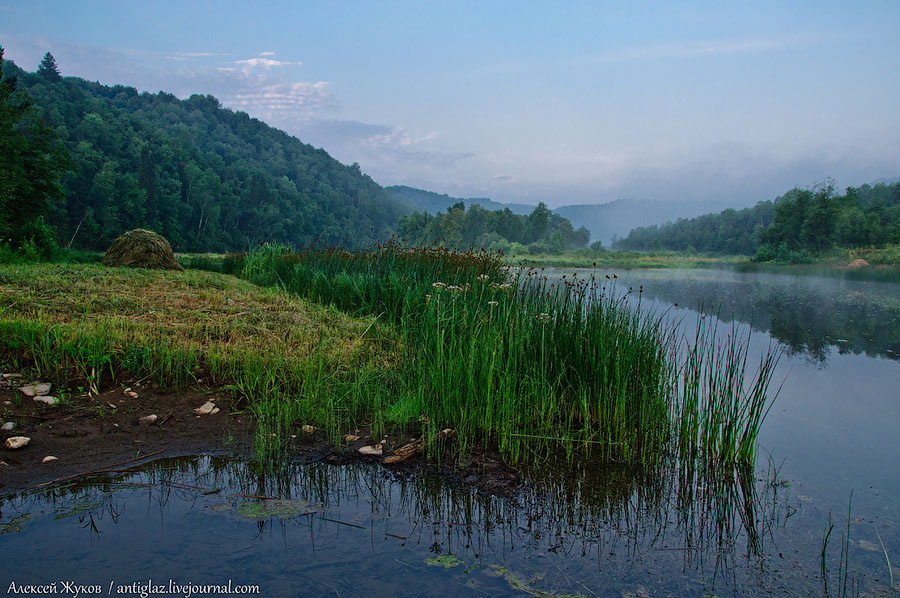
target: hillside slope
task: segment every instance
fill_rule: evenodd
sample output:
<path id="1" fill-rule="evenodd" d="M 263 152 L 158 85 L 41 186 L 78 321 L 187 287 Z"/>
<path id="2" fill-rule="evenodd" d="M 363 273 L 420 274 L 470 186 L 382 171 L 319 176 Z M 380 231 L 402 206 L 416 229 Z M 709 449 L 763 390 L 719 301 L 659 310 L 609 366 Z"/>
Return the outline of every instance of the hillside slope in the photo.
<path id="1" fill-rule="evenodd" d="M 195 95 L 183 101 L 168 93 L 140 93 L 132 87 L 107 86 L 72 77 L 50 82 L 36 73 L 23 72 L 7 60 L 3 74 L 16 77 L 72 155 L 71 172 L 63 177 L 64 202 L 54 206 L 48 218 L 61 244 L 103 250 L 120 232 L 137 227 L 150 228 L 166 236 L 178 251 L 229 251 L 246 249 L 266 240 L 300 245 L 313 243 L 359 245 L 390 236 L 403 209 L 355 165 L 343 165 L 324 152 L 243 113 L 224 109 L 214 97 Z"/>
<path id="2" fill-rule="evenodd" d="M 405 205 L 409 211 L 423 211 L 433 215 L 439 212 L 444 212 L 461 201 L 467 208 L 473 205 L 479 205 L 486 210 L 493 211 L 503 210 L 507 208 L 515 214 L 520 215 L 529 215 L 536 207 L 532 205 L 511 203 L 502 203 L 486 198 L 458 198 L 447 195 L 405 186 L 393 186 L 384 188 L 386 192 L 395 199 Z"/>
<path id="3" fill-rule="evenodd" d="M 613 238 L 627 236 L 631 230 L 635 228 L 662 224 L 666 222 L 673 222 L 680 218 L 687 218 L 724 209 L 724 204 L 700 201 L 666 201 L 639 199 L 621 199 L 601 204 L 566 205 L 553 210 L 568 219 L 577 227 L 584 226 L 591 232 L 591 238 L 599 240 L 608 246 Z"/>

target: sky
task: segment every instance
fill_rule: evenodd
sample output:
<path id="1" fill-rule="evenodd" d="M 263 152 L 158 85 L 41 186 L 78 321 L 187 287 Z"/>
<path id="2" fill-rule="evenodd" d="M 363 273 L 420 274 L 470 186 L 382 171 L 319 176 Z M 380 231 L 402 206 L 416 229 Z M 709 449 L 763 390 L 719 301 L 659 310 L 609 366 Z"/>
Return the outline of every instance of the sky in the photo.
<path id="1" fill-rule="evenodd" d="M 35 70 L 44 52 L 52 52 L 63 74 L 187 97 L 195 93 L 215 95 L 225 107 L 241 110 L 361 168 L 382 185 L 403 184 L 457 196 L 556 206 L 631 198 L 716 201 L 738 206 L 769 200 L 795 186 L 810 187 L 831 176 L 839 188 L 900 176 L 900 2 L 760 1 L 748 2 L 577 2 L 389 0 L 328 2 L 0 0 L 0 41 L 8 58 L 26 70 Z"/>

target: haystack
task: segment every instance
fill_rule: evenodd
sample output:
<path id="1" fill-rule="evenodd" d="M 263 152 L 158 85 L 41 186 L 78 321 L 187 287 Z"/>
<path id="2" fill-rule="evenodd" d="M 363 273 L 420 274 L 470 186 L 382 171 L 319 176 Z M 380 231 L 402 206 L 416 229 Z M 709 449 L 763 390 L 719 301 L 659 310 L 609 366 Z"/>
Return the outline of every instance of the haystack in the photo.
<path id="1" fill-rule="evenodd" d="M 108 266 L 125 266 L 156 269 L 162 269 L 183 270 L 182 266 L 176 262 L 171 246 L 165 238 L 151 231 L 140 229 L 134 229 L 123 234 L 116 238 L 105 254 L 102 263 Z"/>

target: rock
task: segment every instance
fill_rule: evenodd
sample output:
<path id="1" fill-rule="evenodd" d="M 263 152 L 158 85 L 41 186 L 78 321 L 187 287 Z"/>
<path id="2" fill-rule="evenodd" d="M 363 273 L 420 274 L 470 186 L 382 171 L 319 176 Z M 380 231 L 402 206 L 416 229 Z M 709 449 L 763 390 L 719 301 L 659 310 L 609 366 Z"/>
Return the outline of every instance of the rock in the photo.
<path id="1" fill-rule="evenodd" d="M 193 410 L 195 414 L 199 416 L 201 415 L 216 414 L 221 410 L 212 402 L 208 401 L 200 407 Z"/>
<path id="2" fill-rule="evenodd" d="M 158 417 L 155 413 L 150 415 L 139 418 L 139 423 L 142 425 L 151 425 L 157 422 Z"/>
<path id="3" fill-rule="evenodd" d="M 380 456 L 383 454 L 382 449 L 382 445 L 383 444 L 379 443 L 375 445 L 366 446 L 362 447 L 357 451 L 362 455 L 375 456 Z"/>
<path id="4" fill-rule="evenodd" d="M 360 439 L 360 436 L 352 434 L 347 434 L 344 436 L 344 440 L 349 443 L 357 441 Z"/>
<path id="5" fill-rule="evenodd" d="M 309 425 L 304 425 L 301 427 L 301 431 L 305 434 L 311 434 L 315 433 L 317 429 L 315 426 Z"/>
<path id="6" fill-rule="evenodd" d="M 9 422 L 5 422 L 1 427 L 0 425 L 0 431 L 12 431 L 15 427 L 15 423 L 11 421 L 7 421 Z"/>
<path id="7" fill-rule="evenodd" d="M 58 460 L 58 457 L 54 456 L 47 456 L 42 459 L 42 463 L 46 463 L 56 461 Z"/>
<path id="8" fill-rule="evenodd" d="M 107 403 L 107 406 L 111 408 L 112 409 L 117 409 L 117 405 L 113 403 Z"/>
<path id="9" fill-rule="evenodd" d="M 30 437 L 19 436 L 15 436 L 6 439 L 5 444 L 6 448 L 11 450 L 15 449 L 19 449 L 25 447 L 30 441 Z"/>
<path id="10" fill-rule="evenodd" d="M 35 383 L 19 387 L 19 391 L 28 397 L 32 397 L 46 395 L 49 393 L 52 385 L 49 383 Z"/>
<path id="11" fill-rule="evenodd" d="M 132 391 L 129 391 L 125 393 L 125 395 L 131 398 L 138 398 L 139 396 L 140 395 L 136 392 Z"/>
<path id="12" fill-rule="evenodd" d="M 35 396 L 32 401 L 42 403 L 49 405 L 58 405 L 58 398 L 51 396 Z"/>
<path id="13" fill-rule="evenodd" d="M 3 375 L 2 373 L 2 378 L 7 380 L 21 378 L 23 374 L 15 373 L 4 373 Z"/>

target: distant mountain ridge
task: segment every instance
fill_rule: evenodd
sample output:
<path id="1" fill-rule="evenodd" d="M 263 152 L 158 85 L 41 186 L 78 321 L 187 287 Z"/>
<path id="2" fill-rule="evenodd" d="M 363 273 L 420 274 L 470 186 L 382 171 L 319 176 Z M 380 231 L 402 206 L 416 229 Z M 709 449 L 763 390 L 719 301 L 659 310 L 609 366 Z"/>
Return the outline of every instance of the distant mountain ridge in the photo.
<path id="1" fill-rule="evenodd" d="M 553 211 L 570 220 L 575 227 L 584 226 L 590 231 L 592 240 L 600 240 L 607 247 L 613 239 L 627 236 L 633 228 L 656 225 L 677 221 L 680 218 L 689 218 L 709 213 L 717 212 L 728 207 L 725 202 L 703 201 L 668 201 L 644 199 L 619 199 L 611 202 L 599 204 L 585 204 L 561 206 Z"/>
<path id="2" fill-rule="evenodd" d="M 608 203 L 567 205 L 550 210 L 569 220 L 575 228 L 583 226 L 590 231 L 592 240 L 599 240 L 605 245 L 609 245 L 613 239 L 627 236 L 633 228 L 662 224 L 682 218 L 688 218 L 719 211 L 727 207 L 726 202 L 700 201 L 667 201 L 643 199 L 619 199 Z M 393 186 L 384 188 L 388 194 L 402 204 L 410 211 L 424 211 L 431 214 L 444 212 L 460 201 L 467 207 L 477 204 L 488 210 L 494 211 L 508 209 L 516 214 L 529 215 L 536 207 L 526 204 L 498 202 L 487 198 L 460 198 L 405 186 Z"/>
<path id="3" fill-rule="evenodd" d="M 407 186 L 391 186 L 383 188 L 389 195 L 402 204 L 410 211 L 424 211 L 431 214 L 435 214 L 439 212 L 445 212 L 457 203 L 462 202 L 467 208 L 471 205 L 477 204 L 487 210 L 493 211 L 509 209 L 515 214 L 524 215 L 530 214 L 536 206 L 524 204 L 508 203 L 502 203 L 486 198 L 459 198 Z"/>

